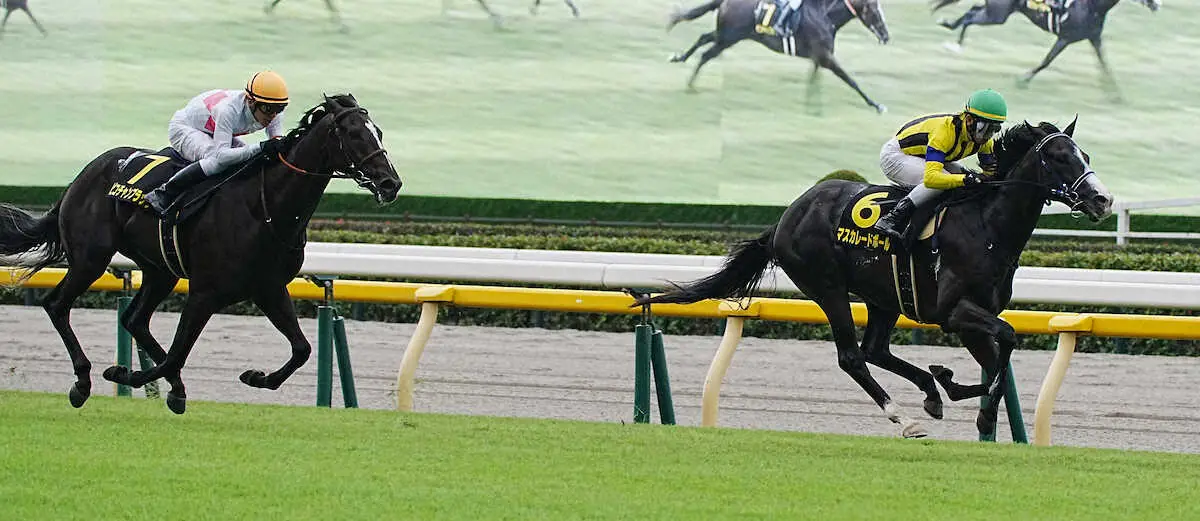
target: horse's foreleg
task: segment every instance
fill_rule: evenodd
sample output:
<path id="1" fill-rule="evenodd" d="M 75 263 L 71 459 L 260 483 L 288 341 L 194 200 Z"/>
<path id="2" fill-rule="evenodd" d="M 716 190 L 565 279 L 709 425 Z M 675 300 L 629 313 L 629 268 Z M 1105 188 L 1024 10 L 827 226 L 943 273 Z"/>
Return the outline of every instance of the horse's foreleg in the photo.
<path id="1" fill-rule="evenodd" d="M 887 110 L 885 106 L 877 103 L 864 93 L 858 85 L 843 69 L 831 53 L 817 60 L 820 65 L 830 70 L 858 93 L 867 104 L 872 107 L 879 113 L 883 113 Z"/>
<path id="2" fill-rule="evenodd" d="M 533 0 L 533 2 L 530 8 L 529 9 L 530 14 L 532 15 L 536 15 L 539 7 L 540 7 L 541 0 Z"/>
<path id="3" fill-rule="evenodd" d="M 701 35 L 689 49 L 682 53 L 677 53 L 671 56 L 669 61 L 673 63 L 685 62 L 702 46 L 713 43 L 716 38 L 716 31 L 712 31 Z"/>
<path id="4" fill-rule="evenodd" d="M 731 44 L 721 41 L 716 41 L 713 45 L 702 54 L 700 59 L 688 81 L 687 86 L 688 90 L 695 91 L 694 83 L 701 69 L 706 63 L 720 55 L 723 51 L 727 49 Z"/>
<path id="5" fill-rule="evenodd" d="M 264 12 L 270 14 L 282 0 L 272 0 L 264 4 Z"/>
<path id="6" fill-rule="evenodd" d="M 1057 57 L 1069 44 L 1065 39 L 1059 38 L 1052 47 L 1039 65 L 1025 74 L 1019 81 L 1019 86 L 1027 86 L 1034 76 L 1050 65 Z"/>
<path id="7" fill-rule="evenodd" d="M 284 335 L 291 347 L 291 355 L 288 361 L 278 370 L 270 374 L 257 370 L 246 370 L 239 379 L 248 386 L 276 390 L 299 368 L 304 365 L 311 353 L 311 345 L 305 337 L 299 325 L 289 293 L 285 287 L 267 289 L 253 300 L 280 333 Z"/>
<path id="8" fill-rule="evenodd" d="M 572 0 L 564 0 L 565 3 L 572 12 L 573 17 L 577 18 L 581 15 L 577 7 Z"/>
<path id="9" fill-rule="evenodd" d="M 13 12 L 10 10 L 5 13 L 2 21 L 0 21 L 0 37 L 2 37 L 9 18 Z"/>
<path id="10" fill-rule="evenodd" d="M 192 348 L 211 316 L 223 306 L 213 295 L 202 293 L 192 293 L 188 297 L 178 323 L 171 347 L 163 361 L 148 371 L 133 371 L 121 366 L 111 366 L 103 372 L 104 378 L 115 383 L 128 385 L 136 388 L 159 378 L 166 378 L 173 383 L 166 400 L 169 409 L 178 414 L 184 414 L 186 406 L 186 390 L 180 377 L 180 373 Z"/>
<path id="11" fill-rule="evenodd" d="M 936 419 L 943 419 L 943 403 L 935 381 L 931 374 L 894 355 L 890 350 L 890 335 L 898 318 L 898 313 L 884 310 L 868 304 L 868 319 L 862 342 L 862 348 L 866 355 L 867 362 L 896 374 L 910 381 L 926 394 L 923 406 L 926 413 Z"/>
<path id="12" fill-rule="evenodd" d="M 1007 370 L 1011 360 L 1011 354 L 1016 344 L 1016 334 L 1011 325 L 975 303 L 965 299 L 958 302 L 946 321 L 948 329 L 958 332 L 972 354 L 980 365 L 989 376 L 984 392 L 978 395 L 988 394 L 990 398 L 989 406 L 979 412 L 976 423 L 980 434 L 989 434 L 994 431 L 1000 400 L 1003 396 L 1006 384 Z"/>
<path id="13" fill-rule="evenodd" d="M 490 18 L 493 24 L 496 29 L 500 29 L 503 27 L 502 22 L 503 22 L 502 18 L 489 7 L 485 0 L 475 0 L 478 4 L 485 12 Z"/>
<path id="14" fill-rule="evenodd" d="M 31 12 L 28 7 L 23 8 L 23 10 L 28 16 L 37 29 L 39 30 L 44 37 L 49 35 L 44 28 Z"/>

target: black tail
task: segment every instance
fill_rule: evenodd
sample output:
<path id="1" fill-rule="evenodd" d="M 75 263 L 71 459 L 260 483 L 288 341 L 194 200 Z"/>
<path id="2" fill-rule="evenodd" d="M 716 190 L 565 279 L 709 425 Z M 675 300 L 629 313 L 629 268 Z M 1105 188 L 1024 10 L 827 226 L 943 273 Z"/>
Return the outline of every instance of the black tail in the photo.
<path id="1" fill-rule="evenodd" d="M 672 283 L 673 289 L 657 296 L 639 299 L 635 305 L 662 303 L 688 304 L 711 298 L 728 299 L 741 299 L 749 296 L 758 285 L 768 266 L 773 260 L 770 243 L 777 227 L 773 225 L 756 238 L 742 241 L 736 244 L 727 257 L 721 270 L 714 274 L 683 286 Z"/>
<path id="2" fill-rule="evenodd" d="M 677 10 L 671 15 L 668 30 L 680 21 L 691 21 L 711 11 L 718 9 L 725 0 L 710 0 L 710 1 L 696 7 L 683 11 Z"/>
<path id="3" fill-rule="evenodd" d="M 38 218 L 19 208 L 8 204 L 0 203 L 0 255 L 9 255 L 16 256 L 15 261 L 5 263 L 29 269 L 18 279 L 21 283 L 43 268 L 62 262 L 66 257 L 66 252 L 61 242 L 58 223 L 61 201 L 58 201 L 45 216 Z"/>

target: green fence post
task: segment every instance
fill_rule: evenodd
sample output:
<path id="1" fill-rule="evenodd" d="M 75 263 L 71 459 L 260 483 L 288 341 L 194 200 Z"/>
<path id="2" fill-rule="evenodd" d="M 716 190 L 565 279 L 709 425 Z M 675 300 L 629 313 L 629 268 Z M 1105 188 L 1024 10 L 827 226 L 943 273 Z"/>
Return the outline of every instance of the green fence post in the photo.
<path id="1" fill-rule="evenodd" d="M 321 305 L 318 309 L 318 341 L 317 372 L 317 392 L 316 405 L 320 407 L 330 407 L 332 390 L 332 310 L 329 306 Z"/>
<path id="2" fill-rule="evenodd" d="M 117 323 L 117 341 L 116 364 L 120 366 L 132 369 L 132 339 L 131 335 L 122 324 L 121 317 L 125 312 L 133 298 L 123 294 L 123 296 L 118 297 L 117 314 L 118 318 Z M 132 397 L 132 390 L 130 386 L 122 384 L 117 384 L 117 397 Z"/>
<path id="3" fill-rule="evenodd" d="M 634 423 L 649 423 L 651 355 L 651 326 L 647 324 L 640 324 L 635 327 L 635 381 L 634 404 Z"/>
<path id="4" fill-rule="evenodd" d="M 144 372 L 151 370 L 154 366 L 152 361 L 141 347 L 139 343 L 137 347 L 137 352 L 141 369 Z M 151 399 L 158 399 L 160 395 L 158 380 L 146 383 L 143 388 L 146 398 Z"/>
<path id="5" fill-rule="evenodd" d="M 676 423 L 668 375 L 662 331 L 655 328 L 652 334 L 651 349 L 651 362 L 660 415 L 660 420 L 663 425 L 672 425 Z"/>
<path id="6" fill-rule="evenodd" d="M 1007 372 L 1005 402 L 1006 409 L 1014 443 L 1027 444 L 1028 439 L 1024 423 L 1016 385 L 1012 367 L 1010 362 Z"/>
<path id="7" fill-rule="evenodd" d="M 337 357 L 337 363 L 344 403 L 346 408 L 357 408 L 358 405 L 347 339 L 343 317 L 334 310 L 333 326 L 334 332 L 333 339 Z"/>

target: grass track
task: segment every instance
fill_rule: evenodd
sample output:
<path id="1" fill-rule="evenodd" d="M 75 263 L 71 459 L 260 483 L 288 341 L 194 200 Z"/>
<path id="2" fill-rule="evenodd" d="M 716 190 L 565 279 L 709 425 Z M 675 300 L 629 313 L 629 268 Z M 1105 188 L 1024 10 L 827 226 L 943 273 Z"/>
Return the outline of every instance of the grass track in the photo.
<path id="1" fill-rule="evenodd" d="M 915 519 L 938 520 L 1193 519 L 1200 515 L 1197 456 L 954 442 L 919 441 L 726 429 L 707 429 L 347 410 L 198 403 L 184 416 L 170 415 L 158 401 L 94 397 L 82 411 L 68 408 L 62 395 L 0 391 L 0 503 L 10 519 L 526 519 Z"/>
<path id="2" fill-rule="evenodd" d="M 828 72 L 821 80 L 822 114 L 810 114 L 803 105 L 809 62 L 776 55 L 752 43 L 739 44 L 704 70 L 697 95 L 682 90 L 691 66 L 667 64 L 665 58 L 714 26 L 711 15 L 664 34 L 663 21 L 674 0 L 584 0 L 582 20 L 574 20 L 559 2 L 546 3 L 537 19 L 526 14 L 528 0 L 492 0 L 493 7 L 508 17 L 511 31 L 497 33 L 470 0 L 458 0 L 450 15 L 441 15 L 439 0 L 356 0 L 343 6 L 350 35 L 339 34 L 318 1 L 287 0 L 271 18 L 262 13 L 260 2 L 221 0 L 174 3 L 168 8 L 153 0 L 34 2 L 35 11 L 51 33 L 43 40 L 19 13 L 10 21 L 0 73 L 0 174 L 6 184 L 63 185 L 93 156 L 115 145 L 164 146 L 166 121 L 189 97 L 206 88 L 240 85 L 250 72 L 266 66 L 282 71 L 294 88 L 294 118 L 322 92 L 354 91 L 384 129 L 409 194 L 555 199 L 786 204 L 821 175 L 838 168 L 856 168 L 878 183 L 877 148 L 901 123 L 921 113 L 958 109 L 969 90 L 990 85 L 1006 92 L 1014 119 L 1065 121 L 1077 112 L 1082 115 L 1078 137 L 1116 197 L 1127 200 L 1160 199 L 1200 193 L 1200 180 L 1193 175 L 1192 123 L 1199 115 L 1200 86 L 1189 64 L 1200 34 L 1200 4 L 1170 2 L 1157 14 L 1125 1 L 1111 13 L 1106 33 L 1111 62 L 1129 102 L 1114 106 L 1100 88 L 1094 56 L 1085 44 L 1072 47 L 1026 91 L 1015 89 L 1015 78 L 1040 60 L 1053 39 L 1016 15 L 1003 27 L 973 29 L 965 55 L 954 55 L 940 48 L 951 34 L 934 24 L 923 0 L 885 1 L 893 42 L 880 47 L 858 22 L 851 22 L 838 37 L 838 56 L 867 92 L 892 110 L 879 117 Z M 965 3 L 945 10 L 947 17 L 963 11 Z M 347 181 L 334 189 L 353 190 Z"/>

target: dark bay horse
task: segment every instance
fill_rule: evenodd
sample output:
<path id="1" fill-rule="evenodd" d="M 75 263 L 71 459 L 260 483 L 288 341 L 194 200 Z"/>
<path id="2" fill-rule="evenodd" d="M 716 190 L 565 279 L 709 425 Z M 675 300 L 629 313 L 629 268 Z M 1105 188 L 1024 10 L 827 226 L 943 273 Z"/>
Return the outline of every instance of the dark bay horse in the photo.
<path id="1" fill-rule="evenodd" d="M 826 314 L 836 343 L 839 366 L 870 395 L 891 421 L 902 424 L 905 437 L 924 436 L 923 427 L 906 417 L 870 373 L 867 362 L 907 378 L 926 394 L 924 409 L 932 418 L 942 418 L 942 401 L 935 382 L 941 383 L 951 401 L 991 394 L 990 405 L 979 413 L 976 423 L 981 434 L 994 428 L 1012 350 L 1017 342 L 1014 329 L 998 316 L 1010 300 L 1017 262 L 1049 198 L 1061 201 L 1098 222 L 1111 214 L 1112 197 L 1090 167 L 1088 158 L 1073 141 L 1074 122 L 1061 132 L 1051 123 L 1015 125 L 995 141 L 1000 170 L 996 180 L 953 194 L 937 234 L 939 252 L 919 260 L 912 272 L 928 273 L 927 283 L 910 307 L 900 304 L 898 271 L 893 250 L 867 249 L 840 241 L 847 208 L 853 206 L 857 220 L 871 197 L 860 197 L 871 185 L 834 179 L 817 184 L 794 201 L 776 224 L 757 237 L 735 244 L 719 272 L 656 296 L 639 298 L 637 305 L 659 303 L 690 303 L 712 298 L 748 298 L 771 262 L 777 264 L 805 295 L 817 303 Z M 932 365 L 928 373 L 890 353 L 889 338 L 901 312 L 917 321 L 939 325 L 947 333 L 955 333 L 991 378 L 988 384 L 963 385 L 953 382 L 951 370 Z M 849 296 L 851 292 L 864 300 L 869 314 L 861 345 L 857 342 Z M 881 205 L 866 213 L 880 216 Z M 869 229 L 873 219 L 859 225 Z"/>
<path id="2" fill-rule="evenodd" d="M 702 67 L 734 44 L 747 39 L 755 41 L 777 53 L 809 58 L 813 63 L 807 95 L 808 104 L 812 105 L 816 82 L 821 66 L 830 70 L 858 93 L 866 103 L 882 114 L 887 108 L 869 98 L 834 58 L 835 33 L 850 20 L 857 18 L 874 33 L 881 44 L 886 44 L 890 37 L 879 0 L 808 0 L 801 8 L 803 12 L 800 25 L 793 36 L 786 41 L 780 36 L 756 33 L 756 10 L 760 0 L 711 0 L 706 3 L 688 10 L 675 12 L 669 17 L 668 31 L 681 21 L 690 21 L 717 9 L 716 29 L 700 36 L 688 51 L 673 55 L 670 62 L 685 62 L 702 46 L 712 44 L 702 55 L 688 82 L 688 88 L 693 90 L 695 81 Z"/>
<path id="3" fill-rule="evenodd" d="M 16 207 L 0 204 L 0 255 L 22 255 L 20 265 L 29 269 L 24 276 L 65 260 L 69 268 L 63 280 L 47 294 L 42 304 L 69 351 L 77 380 L 68 392 L 72 406 L 81 407 L 91 394 L 91 364 L 70 326 L 70 309 L 77 298 L 104 272 L 117 251 L 136 262 L 143 275 L 142 285 L 120 321 L 157 365 L 146 373 L 115 366 L 104 371 L 105 379 L 137 388 L 162 376 L 172 385 L 166 403 L 175 413 L 184 413 L 186 393 L 179 374 L 191 349 L 210 317 L 222 308 L 238 302 L 253 301 L 291 344 L 291 358 L 278 370 L 269 374 L 249 369 L 239 379 L 251 387 L 276 389 L 309 358 L 311 347 L 300 328 L 286 287 L 302 267 L 307 224 L 332 177 L 349 177 L 371 192 L 380 203 L 395 201 L 402 183 L 382 146 L 382 134 L 351 95 L 337 95 L 310 109 L 287 138 L 291 149 L 277 161 L 257 160 L 249 174 L 228 180 L 192 218 L 182 221 L 177 228 L 180 256 L 188 271 L 189 291 L 169 352 L 165 352 L 149 331 L 149 321 L 157 305 L 173 290 L 179 278 L 167 267 L 159 243 L 159 220 L 149 212 L 105 196 L 118 174 L 118 162 L 138 149 L 130 147 L 115 148 L 90 161 L 48 213 L 38 219 Z"/>
<path id="4" fill-rule="evenodd" d="M 41 33 L 44 37 L 49 36 L 47 32 L 34 16 L 31 12 L 28 6 L 27 0 L 0 0 L 0 6 L 5 12 L 2 23 L 0 21 L 0 37 L 2 37 L 6 27 L 9 18 L 14 11 L 20 10 L 26 13 L 35 26 Z"/>
<path id="5" fill-rule="evenodd" d="M 1028 84 L 1035 75 L 1047 67 L 1070 44 L 1087 39 L 1091 44 L 1099 61 L 1105 80 L 1115 88 L 1115 81 L 1105 59 L 1102 46 L 1102 33 L 1108 13 L 1120 0 L 1075 0 L 1069 3 L 1062 21 L 1040 3 L 1032 7 L 1030 0 L 987 0 L 982 4 L 975 5 L 955 21 L 942 20 L 938 23 L 951 30 L 960 30 L 958 44 L 962 44 L 968 28 L 973 25 L 1002 25 L 1012 13 L 1019 11 L 1038 27 L 1057 36 L 1056 41 L 1040 64 L 1022 76 L 1020 84 Z M 1156 12 L 1160 6 L 1160 0 L 1134 0 Z M 959 0 L 935 0 L 934 11 L 955 3 Z"/>

